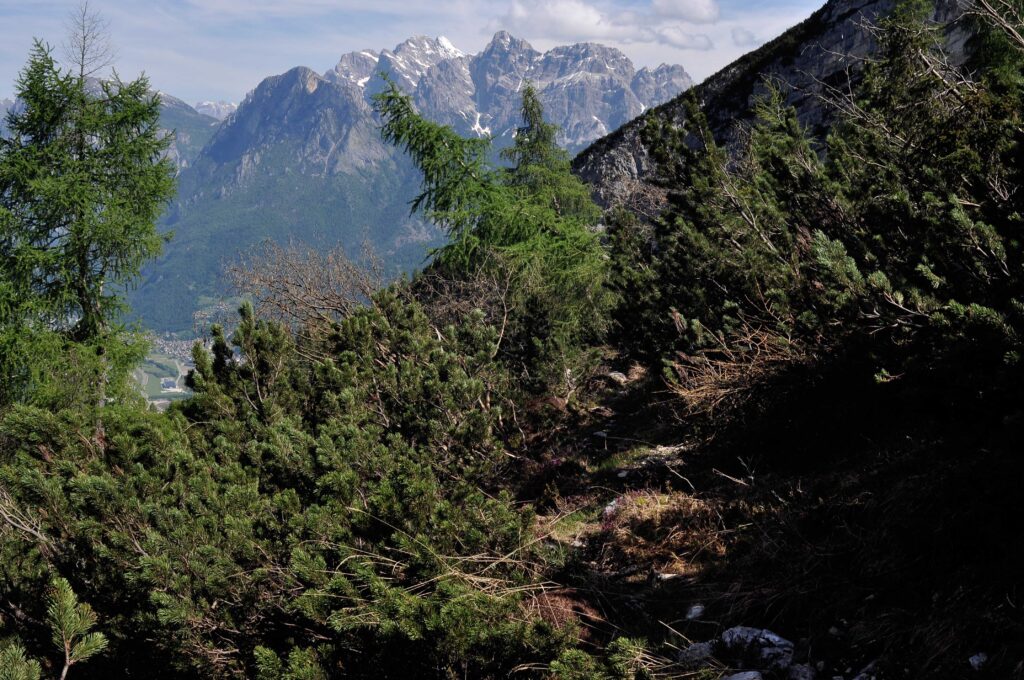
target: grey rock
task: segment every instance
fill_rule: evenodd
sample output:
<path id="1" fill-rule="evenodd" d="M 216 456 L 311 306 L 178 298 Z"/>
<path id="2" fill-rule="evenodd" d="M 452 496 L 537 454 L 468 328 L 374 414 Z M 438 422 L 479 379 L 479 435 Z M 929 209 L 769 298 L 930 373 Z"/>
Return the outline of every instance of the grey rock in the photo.
<path id="1" fill-rule="evenodd" d="M 174 135 L 165 155 L 180 172 L 191 166 L 205 145 L 213 137 L 221 122 L 213 116 L 203 113 L 181 100 L 166 93 L 159 93 L 161 101 L 160 127 L 163 134 Z"/>
<path id="2" fill-rule="evenodd" d="M 705 665 L 713 658 L 714 650 L 714 644 L 711 642 L 698 642 L 690 645 L 678 653 L 677 660 L 682 664 L 692 669 L 696 669 Z"/>
<path id="3" fill-rule="evenodd" d="M 653 108 L 672 99 L 680 93 L 689 89 L 693 84 L 691 77 L 681 66 L 675 65 L 662 64 L 653 70 L 645 67 L 636 72 L 631 84 L 632 91 L 642 103 L 646 109 Z"/>
<path id="4" fill-rule="evenodd" d="M 695 620 L 700 619 L 703 615 L 705 611 L 704 605 L 700 604 L 693 604 L 687 611 L 685 618 L 688 620 Z"/>
<path id="5" fill-rule="evenodd" d="M 616 371 L 612 371 L 607 374 L 608 378 L 615 383 L 620 386 L 625 386 L 629 381 L 628 377 L 624 374 L 620 372 Z"/>
<path id="6" fill-rule="evenodd" d="M 324 78 L 333 82 L 345 82 L 361 87 L 365 86 L 370 79 L 375 73 L 380 56 L 379 52 L 368 49 L 343 55 L 337 65 L 331 70 L 324 73 Z"/>
<path id="7" fill-rule="evenodd" d="M 787 680 L 816 680 L 817 674 L 814 668 L 807 664 L 794 664 L 788 669 Z"/>
<path id="8" fill-rule="evenodd" d="M 988 661 L 988 655 L 983 652 L 979 652 L 968 659 L 970 666 L 976 671 L 980 671 Z"/>
<path id="9" fill-rule="evenodd" d="M 431 62 L 432 54 L 419 59 L 430 64 L 416 79 L 399 74 L 394 79 L 413 93 L 417 106 L 432 119 L 451 125 L 462 134 L 491 135 L 500 146 L 509 145 L 520 122 L 519 104 L 523 84 L 528 81 L 534 84 L 544 105 L 547 118 L 560 127 L 559 142 L 571 151 L 577 151 L 657 103 L 672 97 L 693 84 L 683 66 L 674 65 L 636 71 L 631 61 L 619 50 L 592 43 L 556 47 L 545 53 L 538 52 L 528 43 L 501 30 L 479 54 L 471 56 L 453 53 L 441 61 Z M 394 67 L 389 60 L 383 67 L 387 70 Z M 381 60 L 391 59 L 385 51 Z"/>
<path id="10" fill-rule="evenodd" d="M 792 663 L 794 648 L 793 643 L 768 630 L 742 626 L 738 626 L 724 631 L 720 637 L 723 652 L 729 661 L 736 660 L 746 666 L 775 671 L 783 671 L 789 668 Z"/>
<path id="11" fill-rule="evenodd" d="M 742 672 L 726 676 L 721 680 L 763 680 L 763 677 L 761 673 L 756 671 L 744 671 Z"/>

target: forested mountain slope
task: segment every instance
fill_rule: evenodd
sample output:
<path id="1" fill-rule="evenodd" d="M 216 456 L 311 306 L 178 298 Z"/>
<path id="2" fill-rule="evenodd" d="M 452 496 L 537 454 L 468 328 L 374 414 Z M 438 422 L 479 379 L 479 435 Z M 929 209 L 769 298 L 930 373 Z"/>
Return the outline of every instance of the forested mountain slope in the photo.
<path id="1" fill-rule="evenodd" d="M 980 0 L 948 24 L 934 20 L 943 0 L 899 0 L 872 28 L 869 58 L 825 127 L 810 121 L 783 87 L 768 87 L 737 120 L 746 125 L 716 142 L 713 115 L 695 92 L 677 102 L 685 126 L 652 115 L 642 133 L 662 200 L 657 217 L 621 207 L 602 211 L 572 169 L 536 87 L 523 85 L 516 131 L 508 147 L 430 120 L 394 81 L 372 100 L 384 141 L 405 158 L 418 185 L 416 216 L 446 238 L 430 264 L 393 283 L 337 248 L 265 247 L 247 258 L 237 279 L 247 297 L 228 326 L 217 324 L 193 347 L 188 396 L 162 412 L 150 409 L 131 376 L 148 349 L 145 334 L 123 323 L 124 292 L 162 245 L 157 220 L 177 177 L 145 78 L 90 93 L 80 73 L 64 71 L 40 42 L 29 56 L 14 137 L 0 140 L 0 670 L 2 678 L 255 678 L 259 680 L 526 678 L 541 680 L 931 680 L 1024 678 L 1024 492 L 1024 14 Z M 347 87 L 298 68 L 254 92 L 314 133 L 297 135 L 239 109 L 209 145 L 246 182 L 254 182 L 248 139 L 286 150 L 296 168 L 328 174 L 333 164 L 374 160 L 355 152 L 337 159 L 321 140 L 345 131 L 336 95 Z M 949 60 L 951 39 L 966 48 L 964 65 Z M 238 184 L 214 186 L 233 201 Z"/>
<path id="2" fill-rule="evenodd" d="M 824 6 L 803 22 L 723 69 L 695 87 L 695 93 L 717 139 L 731 150 L 740 142 L 736 133 L 752 120 L 754 100 L 766 92 L 766 81 L 775 82 L 783 88 L 786 103 L 795 107 L 802 124 L 816 135 L 824 133 L 835 119 L 837 112 L 822 99 L 829 87 L 847 88 L 858 81 L 864 59 L 876 49 L 870 27 L 895 7 L 895 0 L 829 0 Z M 578 154 L 573 163 L 574 172 L 593 188 L 596 201 L 606 207 L 623 203 L 655 216 L 663 205 L 664 194 L 652 182 L 657 167 L 640 132 L 650 121 L 659 121 L 682 125 L 686 119 L 684 97 L 680 97 L 649 111 L 595 142 Z M 948 26 L 948 54 L 954 63 L 963 58 L 966 33 L 957 23 L 948 24 L 949 20 L 960 15 L 962 2 L 958 0 L 941 0 L 934 5 L 932 19 Z"/>

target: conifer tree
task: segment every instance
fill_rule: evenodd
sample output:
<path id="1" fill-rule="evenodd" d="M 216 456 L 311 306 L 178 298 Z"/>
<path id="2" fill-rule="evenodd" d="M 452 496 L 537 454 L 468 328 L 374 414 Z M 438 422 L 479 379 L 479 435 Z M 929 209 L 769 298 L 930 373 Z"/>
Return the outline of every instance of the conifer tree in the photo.
<path id="1" fill-rule="evenodd" d="M 93 54 L 96 27 L 85 7 L 79 27 L 82 32 L 72 37 L 78 63 L 68 68 L 59 64 L 48 46 L 37 40 L 16 85 L 22 107 L 8 118 L 9 137 L 0 140 L 0 257 L 4 273 L 0 283 L 0 337 L 5 338 L 0 357 L 8 381 L 2 401 L 26 395 L 39 371 L 14 370 L 20 360 L 40 356 L 32 347 L 45 336 L 57 337 L 50 344 L 73 343 L 78 347 L 79 360 L 94 366 L 88 389 L 102 405 L 108 380 L 128 339 L 118 323 L 124 308 L 122 291 L 138 274 L 142 265 L 161 251 L 162 238 L 154 225 L 173 190 L 173 167 L 162 156 L 170 141 L 159 132 L 160 98 L 150 94 L 146 77 L 125 83 L 115 73 L 110 80 L 95 80 L 92 75 L 103 53 Z"/>
<path id="2" fill-rule="evenodd" d="M 376 105 L 384 120 L 383 137 L 403 148 L 423 173 L 422 191 L 412 205 L 446 228 L 452 241 L 436 253 L 435 267 L 451 278 L 470 278 L 498 268 L 508 272 L 510 295 L 503 305 L 511 308 L 510 316 L 499 323 L 505 330 L 502 353 L 520 367 L 524 382 L 539 390 L 561 382 L 580 368 L 582 346 L 602 336 L 611 298 L 605 284 L 608 268 L 606 254 L 594 229 L 601 217 L 584 184 L 572 175 L 566 155 L 555 143 L 556 128 L 544 121 L 540 100 L 533 86 L 524 87 L 522 109 L 523 123 L 517 132 L 515 143 L 502 154 L 512 167 L 498 167 L 489 162 L 490 139 L 462 139 L 452 129 L 426 120 L 415 112 L 408 97 L 394 86 L 377 97 Z"/>

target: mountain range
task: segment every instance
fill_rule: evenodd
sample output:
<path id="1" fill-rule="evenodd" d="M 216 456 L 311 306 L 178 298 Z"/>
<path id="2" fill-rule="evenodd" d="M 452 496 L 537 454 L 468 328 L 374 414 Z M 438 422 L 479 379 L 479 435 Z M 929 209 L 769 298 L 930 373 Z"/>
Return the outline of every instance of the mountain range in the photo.
<path id="1" fill-rule="evenodd" d="M 371 97 L 386 87 L 383 74 L 411 96 L 417 109 L 428 118 L 453 127 L 460 135 L 492 136 L 498 149 L 511 143 L 519 118 L 519 92 L 528 80 L 538 88 L 548 120 L 561 128 L 559 142 L 572 153 L 693 85 L 682 65 L 637 69 L 621 51 L 593 43 L 557 47 L 543 53 L 506 32 L 499 32 L 479 54 L 465 54 L 445 38 L 413 37 L 390 50 L 364 50 L 343 55 L 334 67 L 322 73 L 301 66 L 263 80 L 233 112 L 215 105 L 193 107 L 165 94 L 163 125 L 177 134 L 170 154 L 179 168 L 179 194 L 164 218 L 164 228 L 174 233 L 162 257 L 145 269 L 142 284 L 130 293 L 131 304 L 147 327 L 161 331 L 189 331 L 196 311 L 215 305 L 225 292 L 220 276 L 226 261 L 263 240 L 293 240 L 325 248 L 339 243 L 355 252 L 366 242 L 374 248 L 394 274 L 422 264 L 430 247 L 441 244 L 443 236 L 433 225 L 409 214 L 409 201 L 416 195 L 419 178 L 401 152 L 382 143 Z"/>

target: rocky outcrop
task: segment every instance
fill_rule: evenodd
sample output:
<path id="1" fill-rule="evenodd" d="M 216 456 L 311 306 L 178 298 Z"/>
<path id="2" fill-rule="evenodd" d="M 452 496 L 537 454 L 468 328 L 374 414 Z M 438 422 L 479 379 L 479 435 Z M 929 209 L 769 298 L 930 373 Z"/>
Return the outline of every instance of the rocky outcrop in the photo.
<path id="1" fill-rule="evenodd" d="M 246 99 L 235 113 L 215 134 L 196 163 L 196 172 L 205 175 L 207 181 L 223 185 L 225 191 L 234 188 L 226 179 L 232 168 L 238 184 L 246 184 L 264 158 L 273 160 L 275 166 L 264 168 L 267 173 L 296 172 L 311 176 L 356 172 L 385 159 L 388 153 L 380 143 L 370 107 L 359 88 L 345 81 L 329 81 L 308 68 L 298 67 L 280 75 L 265 79 Z"/>
<path id="2" fill-rule="evenodd" d="M 794 663 L 796 646 L 790 641 L 769 630 L 743 626 L 737 626 L 724 631 L 716 638 L 708 641 L 694 643 L 679 651 L 677 660 L 681 666 L 692 671 L 724 666 L 740 671 L 724 676 L 722 680 L 816 680 L 818 673 L 809 663 Z"/>
<path id="3" fill-rule="evenodd" d="M 165 134 L 173 134 L 172 140 L 165 155 L 175 164 L 179 172 L 189 167 L 215 132 L 219 125 L 219 121 L 211 116 L 201 113 L 183 101 L 165 93 L 159 93 L 161 98 L 161 108 L 160 125 Z"/>
<path id="4" fill-rule="evenodd" d="M 766 81 L 781 85 L 788 103 L 796 107 L 801 122 L 813 133 L 822 133 L 834 122 L 835 112 L 823 103 L 821 96 L 826 84 L 844 83 L 858 78 L 862 58 L 876 49 L 870 27 L 893 9 L 894 0 L 832 0 L 806 20 L 772 41 L 728 66 L 696 87 L 695 93 L 719 142 L 732 147 L 738 141 L 738 127 L 750 122 L 753 102 L 767 91 Z M 685 123 L 683 96 L 677 98 L 644 114 L 594 143 L 574 159 L 574 171 L 593 187 L 595 199 L 604 207 L 625 203 L 643 214 L 654 215 L 660 211 L 664 196 L 651 181 L 655 170 L 641 136 L 644 125 L 655 118 L 681 125 Z M 933 20 L 946 24 L 951 56 L 955 59 L 962 55 L 967 33 L 955 20 L 962 11 L 957 0 L 937 0 Z"/>

